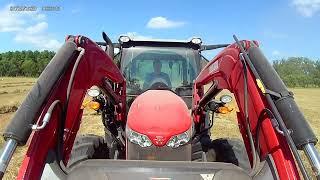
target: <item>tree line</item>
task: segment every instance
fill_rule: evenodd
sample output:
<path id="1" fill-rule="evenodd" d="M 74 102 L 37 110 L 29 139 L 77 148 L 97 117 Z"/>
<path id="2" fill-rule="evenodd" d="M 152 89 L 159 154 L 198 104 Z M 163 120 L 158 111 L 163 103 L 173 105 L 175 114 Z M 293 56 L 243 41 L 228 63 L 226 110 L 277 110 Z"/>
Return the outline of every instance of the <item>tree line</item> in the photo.
<path id="1" fill-rule="evenodd" d="M 55 52 L 46 50 L 42 51 L 32 51 L 20 51 L 0 53 L 0 76 L 17 76 L 38 77 L 55 54 Z M 302 57 L 289 57 L 289 58 L 278 60 L 273 60 L 273 66 L 280 76 L 284 82 L 288 87 L 320 87 L 320 60 L 312 60 L 308 58 Z"/>
<path id="2" fill-rule="evenodd" d="M 320 87 L 320 60 L 312 60 L 308 58 L 302 57 L 290 57 L 286 59 L 277 60 L 273 61 L 273 66 L 286 85 L 289 87 Z"/>
<path id="3" fill-rule="evenodd" d="M 46 50 L 42 51 L 34 51 L 28 50 L 30 51 L 17 51 L 13 52 L 11 51 L 3 53 L 0 53 L 0 76 L 21 76 L 34 77 L 38 77 L 55 54 L 55 52 Z"/>

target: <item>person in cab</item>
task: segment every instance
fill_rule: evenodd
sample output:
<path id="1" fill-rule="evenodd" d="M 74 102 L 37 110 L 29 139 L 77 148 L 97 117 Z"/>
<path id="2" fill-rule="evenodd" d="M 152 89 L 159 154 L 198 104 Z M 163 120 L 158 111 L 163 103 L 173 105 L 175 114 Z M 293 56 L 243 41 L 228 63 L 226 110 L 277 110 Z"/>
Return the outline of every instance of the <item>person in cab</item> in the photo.
<path id="1" fill-rule="evenodd" d="M 162 67 L 162 64 L 160 60 L 154 60 L 153 63 L 153 68 L 154 72 L 148 73 L 145 78 L 143 86 L 143 89 L 146 89 L 153 85 L 153 84 L 158 82 L 163 83 L 170 88 L 172 87 L 170 79 L 168 74 L 161 71 Z"/>

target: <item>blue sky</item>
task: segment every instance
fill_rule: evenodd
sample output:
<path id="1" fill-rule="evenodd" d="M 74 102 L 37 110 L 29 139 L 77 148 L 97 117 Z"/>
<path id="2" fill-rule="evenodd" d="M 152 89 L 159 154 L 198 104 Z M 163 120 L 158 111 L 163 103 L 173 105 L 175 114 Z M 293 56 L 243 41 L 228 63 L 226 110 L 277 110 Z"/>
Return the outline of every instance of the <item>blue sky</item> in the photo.
<path id="1" fill-rule="evenodd" d="M 63 42 L 67 34 L 81 34 L 97 41 L 102 41 L 101 32 L 105 31 L 115 42 L 120 34 L 126 34 L 136 38 L 187 39 L 193 36 L 200 36 L 205 44 L 222 43 L 233 43 L 232 35 L 236 34 L 240 39 L 250 39 L 259 41 L 266 56 L 271 60 L 292 56 L 303 56 L 315 59 L 320 59 L 320 0 L 288 0 L 278 1 L 274 0 L 264 1 L 236 1 L 232 0 L 216 1 L 209 0 L 205 1 L 177 1 L 169 0 L 153 1 L 149 0 L 131 1 L 116 1 L 80 0 L 76 1 L 66 0 L 18 0 L 14 1 L 0 0 L 0 7 L 0 52 L 29 49 L 34 50 L 41 50 L 46 49 L 57 50 Z M 9 9 L 14 6 L 36 6 L 38 11 L 30 12 L 14 12 Z M 42 6 L 59 6 L 61 11 L 42 11 Z M 210 59 L 214 52 L 206 54 Z"/>

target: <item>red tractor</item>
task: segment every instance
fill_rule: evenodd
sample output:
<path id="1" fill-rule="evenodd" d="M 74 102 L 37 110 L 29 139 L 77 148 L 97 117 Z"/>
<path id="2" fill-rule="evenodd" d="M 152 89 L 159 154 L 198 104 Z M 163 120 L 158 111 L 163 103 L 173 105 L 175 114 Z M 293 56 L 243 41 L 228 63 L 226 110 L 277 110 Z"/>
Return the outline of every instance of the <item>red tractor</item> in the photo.
<path id="1" fill-rule="evenodd" d="M 200 38 L 193 38 L 188 41 L 165 41 L 159 40 L 141 41 L 133 40 L 126 36 L 120 36 L 119 43 L 114 43 L 103 33 L 104 42 L 95 42 L 84 36 L 67 36 L 65 43 L 49 63 L 28 95 L 19 108 L 3 135 L 6 142 L 0 157 L 0 167 L 1 179 L 17 146 L 25 145 L 29 139 L 29 146 L 19 171 L 18 179 L 41 179 L 57 177 L 61 179 L 152 179 L 156 180 L 173 179 L 201 179 L 205 180 L 220 179 L 292 179 L 310 179 L 298 151 L 303 150 L 306 154 L 317 178 L 320 179 L 320 159 L 315 147 L 317 139 L 293 99 L 293 94 L 289 91 L 260 50 L 258 42 L 245 40 L 240 41 L 234 36 L 235 44 L 203 45 Z M 217 96 L 224 88 L 233 93 L 238 106 L 237 119 L 244 144 L 242 149 L 241 143 L 227 139 L 210 139 L 210 129 L 213 125 L 214 115 L 231 111 L 226 104 L 233 100 L 231 96 L 223 95 L 218 100 Z M 84 105 L 83 101 L 86 95 L 93 97 L 89 106 L 100 113 L 105 132 L 105 137 L 90 135 L 76 136 L 80 126 Z M 225 48 L 209 62 L 202 56 L 201 51 Z M 114 48 L 120 49 L 114 56 Z M 206 90 L 203 86 L 212 85 Z"/>

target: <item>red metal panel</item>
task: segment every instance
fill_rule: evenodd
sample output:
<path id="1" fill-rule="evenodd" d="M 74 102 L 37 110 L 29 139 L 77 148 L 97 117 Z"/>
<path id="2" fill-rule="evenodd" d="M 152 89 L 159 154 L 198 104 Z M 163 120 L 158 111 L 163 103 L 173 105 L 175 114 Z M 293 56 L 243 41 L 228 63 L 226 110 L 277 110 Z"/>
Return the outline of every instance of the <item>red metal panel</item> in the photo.
<path id="1" fill-rule="evenodd" d="M 70 94 L 70 98 L 66 116 L 64 140 L 64 160 L 67 161 L 76 133 L 78 130 L 82 113 L 80 107 L 84 96 L 87 89 L 93 85 L 102 86 L 103 79 L 106 77 L 119 85 L 115 92 L 123 102 L 117 106 L 118 116 L 118 120 L 125 120 L 125 80 L 118 68 L 114 65 L 112 61 L 99 46 L 87 38 L 76 36 L 75 41 L 86 51 L 80 63 L 76 72 Z M 223 89 L 229 89 L 234 94 L 240 110 L 238 114 L 238 120 L 241 124 L 240 127 L 247 149 L 250 155 L 250 150 L 246 136 L 243 129 L 244 125 L 244 113 L 243 86 L 242 65 L 239 59 L 239 50 L 236 44 L 232 44 L 220 53 L 204 68 L 195 81 L 193 108 L 194 121 L 199 122 L 202 118 L 204 112 L 197 110 L 198 102 L 203 95 L 203 86 L 215 79 L 218 83 L 218 88 Z M 18 174 L 18 179 L 40 179 L 48 151 L 56 146 L 57 129 L 58 122 L 60 119 L 60 110 L 57 108 L 46 128 L 33 134 L 30 145 Z M 286 142 L 282 137 L 274 131 L 269 119 L 266 119 L 262 124 L 262 132 L 260 138 L 261 151 L 263 155 L 268 153 L 272 155 L 278 172 L 281 179 L 300 179 L 298 173 L 292 154 Z M 255 133 L 257 118 L 262 110 L 267 107 L 264 96 L 260 92 L 250 71 L 248 72 L 249 118 L 251 127 L 251 131 Z M 72 69 L 72 64 L 57 83 L 43 108 L 43 112 L 47 110 L 49 106 L 54 100 L 59 99 L 64 105 L 66 102 L 66 92 L 61 90 L 66 90 Z M 247 48 L 250 44 L 250 41 L 242 41 Z M 42 112 L 40 119 L 44 116 Z"/>
<path id="2" fill-rule="evenodd" d="M 74 39 L 77 45 L 84 48 L 85 52 L 79 64 L 74 77 L 74 81 L 71 88 L 69 102 L 66 115 L 64 139 L 64 161 L 67 162 L 76 134 L 79 128 L 82 112 L 81 106 L 86 90 L 93 85 L 102 86 L 103 80 L 106 77 L 120 86 L 116 91 L 118 98 L 122 100 L 120 107 L 118 116 L 119 120 L 125 120 L 125 95 L 125 80 L 117 66 L 113 62 L 111 58 L 95 43 L 87 38 L 78 36 Z M 35 132 L 32 137 L 31 142 L 19 171 L 18 179 L 40 179 L 44 166 L 46 157 L 49 149 L 53 149 L 56 145 L 57 131 L 57 125 L 58 121 L 61 121 L 59 108 L 56 108 L 52 116 L 49 124 L 43 130 Z M 66 103 L 66 92 L 74 62 L 73 61 L 64 75 L 60 79 L 53 89 L 44 107 L 42 112 L 46 112 L 51 103 L 55 100 L 60 100 L 63 105 Z M 38 119 L 42 119 L 45 113 L 42 113 Z"/>
<path id="3" fill-rule="evenodd" d="M 199 122 L 203 113 L 197 107 L 200 99 L 202 98 L 203 94 L 202 90 L 204 85 L 214 80 L 218 82 L 217 88 L 222 89 L 227 89 L 231 92 L 233 92 L 240 111 L 237 113 L 240 131 L 243 137 L 244 143 L 245 143 L 249 158 L 252 164 L 251 150 L 245 130 L 244 109 L 244 84 L 242 64 L 239 57 L 240 51 L 236 44 L 232 44 L 221 52 L 210 62 L 207 65 L 200 73 L 195 82 L 194 96 L 196 97 L 193 103 L 194 111 L 193 115 L 195 122 Z M 282 136 L 276 133 L 273 128 L 270 119 L 265 119 L 262 125 L 259 141 L 263 159 L 267 153 L 271 154 L 274 160 L 280 179 L 300 179 L 294 159 L 288 145 Z M 268 108 L 265 97 L 262 94 L 256 84 L 255 78 L 250 70 L 248 70 L 248 98 L 249 120 L 251 131 L 254 135 L 259 114 L 264 108 Z M 250 41 L 242 41 L 247 49 L 250 45 Z"/>
<path id="4" fill-rule="evenodd" d="M 181 97 L 170 91 L 156 90 L 149 90 L 138 96 L 132 104 L 128 113 L 127 126 L 131 129 L 135 131 L 145 135 L 149 137 L 153 144 L 158 147 L 165 146 L 167 142 L 172 136 L 180 134 L 188 130 L 192 125 L 192 121 L 190 117 L 189 111 L 187 106 Z"/>

